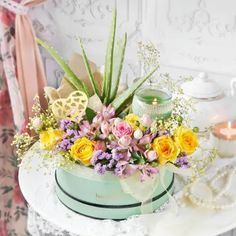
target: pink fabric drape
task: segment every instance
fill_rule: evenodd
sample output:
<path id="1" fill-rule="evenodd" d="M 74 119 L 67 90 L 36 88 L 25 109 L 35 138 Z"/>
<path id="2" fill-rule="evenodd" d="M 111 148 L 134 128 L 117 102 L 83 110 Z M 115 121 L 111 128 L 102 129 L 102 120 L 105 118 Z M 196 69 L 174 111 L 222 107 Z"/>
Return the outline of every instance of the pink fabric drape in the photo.
<path id="1" fill-rule="evenodd" d="M 27 208 L 18 183 L 18 169 L 16 159 L 14 155 L 13 147 L 11 145 L 15 131 L 15 128 L 19 130 L 24 122 L 24 117 L 22 104 L 15 72 L 15 43 L 14 26 L 15 14 L 0 6 L 0 236 L 8 236 L 12 235 L 19 236 L 27 236 Z M 13 115 L 12 110 L 14 113 L 14 123 L 13 120 Z"/>
<path id="2" fill-rule="evenodd" d="M 33 102 L 33 98 L 38 94 L 41 98 L 42 105 L 44 105 L 43 94 L 43 89 L 46 84 L 44 69 L 39 49 L 35 40 L 35 33 L 30 19 L 28 15 L 17 15 L 15 20 L 16 36 L 16 50 L 17 72 L 17 76 L 25 110 L 26 121 L 31 114 L 31 110 Z M 42 3 L 47 0 L 24 0 L 20 3 L 23 5 L 30 8 Z"/>

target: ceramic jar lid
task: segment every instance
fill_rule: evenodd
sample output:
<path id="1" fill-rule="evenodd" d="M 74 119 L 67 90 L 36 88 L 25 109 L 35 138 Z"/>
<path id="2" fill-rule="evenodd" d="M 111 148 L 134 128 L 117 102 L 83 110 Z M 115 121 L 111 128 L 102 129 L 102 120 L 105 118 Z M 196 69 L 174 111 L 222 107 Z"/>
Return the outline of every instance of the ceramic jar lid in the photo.
<path id="1" fill-rule="evenodd" d="M 182 87 L 184 94 L 190 96 L 194 98 L 201 99 L 208 99 L 217 97 L 221 95 L 222 95 L 223 92 L 216 82 L 213 81 L 209 79 L 208 78 L 207 74 L 203 72 L 200 72 L 197 77 L 195 77 L 192 81 L 186 82 L 182 84 Z"/>

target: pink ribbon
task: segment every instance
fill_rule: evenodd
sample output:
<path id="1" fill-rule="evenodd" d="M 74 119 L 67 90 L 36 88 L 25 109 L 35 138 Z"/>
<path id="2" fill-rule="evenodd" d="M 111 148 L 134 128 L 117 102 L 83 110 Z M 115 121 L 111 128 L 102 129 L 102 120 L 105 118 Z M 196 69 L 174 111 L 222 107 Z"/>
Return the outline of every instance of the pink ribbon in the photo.
<path id="1" fill-rule="evenodd" d="M 43 89 L 46 84 L 46 80 L 42 60 L 38 46 L 35 40 L 35 33 L 33 28 L 32 23 L 28 15 L 26 13 L 25 15 L 17 14 L 15 19 L 16 41 L 16 51 L 17 73 L 17 78 L 19 82 L 20 91 L 22 96 L 25 110 L 26 121 L 32 113 L 31 109 L 33 104 L 33 99 L 37 94 L 41 99 L 42 104 L 44 107 L 43 93 Z M 47 0 L 23 0 L 20 4 L 26 7 L 33 7 L 46 1 Z"/>

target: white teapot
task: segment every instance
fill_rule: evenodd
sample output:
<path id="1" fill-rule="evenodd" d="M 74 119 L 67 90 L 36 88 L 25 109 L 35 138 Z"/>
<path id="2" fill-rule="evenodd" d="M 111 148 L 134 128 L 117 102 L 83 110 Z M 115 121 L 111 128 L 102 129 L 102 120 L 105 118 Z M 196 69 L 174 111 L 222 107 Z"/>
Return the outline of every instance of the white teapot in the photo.
<path id="1" fill-rule="evenodd" d="M 196 77 L 192 81 L 183 83 L 181 86 L 185 95 L 194 99 L 195 103 L 194 111 L 190 114 L 191 124 L 194 127 L 198 127 L 201 132 L 205 131 L 208 127 L 214 124 L 224 121 L 236 120 L 236 78 L 231 79 L 231 86 L 230 91 L 224 92 L 215 81 L 208 79 L 207 74 L 202 72 Z"/>

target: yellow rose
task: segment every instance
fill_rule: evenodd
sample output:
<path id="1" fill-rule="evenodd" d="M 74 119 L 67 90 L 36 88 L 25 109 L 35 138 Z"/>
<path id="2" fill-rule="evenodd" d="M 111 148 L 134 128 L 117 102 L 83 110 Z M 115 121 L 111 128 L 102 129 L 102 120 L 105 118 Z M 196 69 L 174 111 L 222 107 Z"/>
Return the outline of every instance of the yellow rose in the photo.
<path id="1" fill-rule="evenodd" d="M 158 156 L 159 163 L 162 165 L 166 164 L 168 161 L 172 161 L 173 162 L 176 160 L 179 153 L 179 149 L 175 143 L 170 137 L 166 136 L 162 136 L 155 138 L 152 145 L 153 148 L 156 152 Z"/>
<path id="2" fill-rule="evenodd" d="M 189 155 L 195 152 L 199 144 L 197 135 L 191 129 L 180 126 L 176 131 L 175 136 L 175 140 L 181 151 L 182 152 L 184 152 Z"/>
<path id="3" fill-rule="evenodd" d="M 135 130 L 139 128 L 139 129 L 143 130 L 144 128 L 140 123 L 140 121 L 139 116 L 136 115 L 132 113 L 131 113 L 126 116 L 125 117 L 125 121 L 132 126 L 133 129 Z"/>
<path id="4" fill-rule="evenodd" d="M 70 153 L 73 159 L 79 161 L 86 166 L 88 166 L 90 165 L 90 161 L 92 157 L 94 151 L 94 147 L 95 143 L 84 137 L 74 141 L 76 142 L 72 145 Z"/>
<path id="5" fill-rule="evenodd" d="M 41 148 L 47 150 L 51 150 L 58 142 L 62 140 L 62 136 L 64 132 L 60 130 L 55 130 L 51 128 L 45 131 L 42 131 L 39 136 L 40 140 Z"/>

